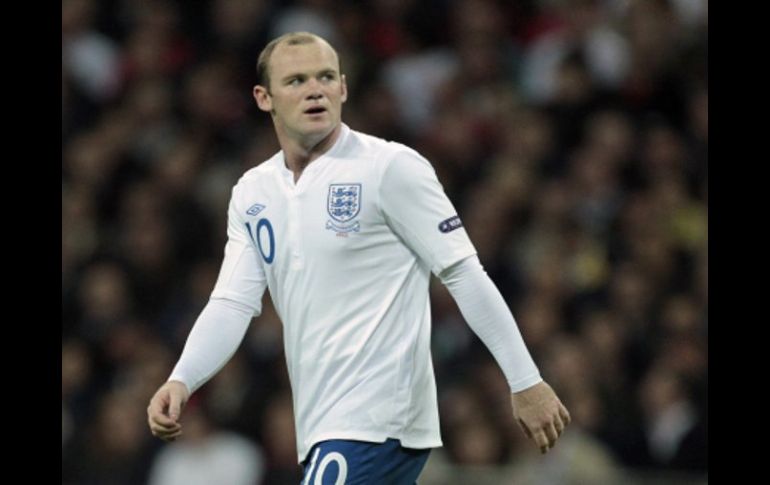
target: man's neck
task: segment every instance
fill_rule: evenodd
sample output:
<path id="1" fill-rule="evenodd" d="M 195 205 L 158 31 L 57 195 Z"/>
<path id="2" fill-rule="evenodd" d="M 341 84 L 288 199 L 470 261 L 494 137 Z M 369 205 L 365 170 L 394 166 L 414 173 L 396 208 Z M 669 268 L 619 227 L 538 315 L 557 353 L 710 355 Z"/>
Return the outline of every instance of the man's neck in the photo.
<path id="1" fill-rule="evenodd" d="M 284 159 L 288 169 L 293 172 L 295 182 L 297 181 L 304 170 L 310 163 L 318 158 L 328 151 L 336 142 L 341 132 L 341 124 L 338 124 L 329 134 L 322 138 L 318 139 L 311 139 L 304 142 L 293 139 L 287 136 L 282 136 L 278 134 L 279 143 L 284 154 Z"/>

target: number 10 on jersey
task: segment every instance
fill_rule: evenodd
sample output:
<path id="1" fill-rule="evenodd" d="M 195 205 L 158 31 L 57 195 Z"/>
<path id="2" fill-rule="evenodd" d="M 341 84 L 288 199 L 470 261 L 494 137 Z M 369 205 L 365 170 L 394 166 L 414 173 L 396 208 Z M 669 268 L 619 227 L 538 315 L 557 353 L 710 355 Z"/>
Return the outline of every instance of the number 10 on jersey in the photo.
<path id="1" fill-rule="evenodd" d="M 254 232 L 249 222 L 245 223 L 249 235 L 253 242 L 257 247 L 265 263 L 271 264 L 275 255 L 275 242 L 273 229 L 268 219 L 262 218 L 257 223 Z M 263 241 L 265 238 L 265 232 L 267 240 Z M 267 245 L 267 254 L 265 248 Z"/>

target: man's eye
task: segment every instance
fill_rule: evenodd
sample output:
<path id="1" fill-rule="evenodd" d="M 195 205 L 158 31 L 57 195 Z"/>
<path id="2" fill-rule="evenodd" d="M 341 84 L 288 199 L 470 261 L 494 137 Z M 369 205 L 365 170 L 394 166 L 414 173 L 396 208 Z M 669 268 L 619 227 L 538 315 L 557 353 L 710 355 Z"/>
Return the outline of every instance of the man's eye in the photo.
<path id="1" fill-rule="evenodd" d="M 293 86 L 297 86 L 301 84 L 301 80 L 299 78 L 295 78 L 289 81 L 289 85 Z"/>

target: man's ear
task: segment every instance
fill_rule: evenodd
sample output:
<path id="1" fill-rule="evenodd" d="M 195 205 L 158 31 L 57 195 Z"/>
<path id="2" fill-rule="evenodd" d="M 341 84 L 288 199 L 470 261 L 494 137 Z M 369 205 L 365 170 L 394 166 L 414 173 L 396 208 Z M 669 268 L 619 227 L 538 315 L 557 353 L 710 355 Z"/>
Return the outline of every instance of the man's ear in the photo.
<path id="1" fill-rule="evenodd" d="M 347 85 L 346 82 L 346 78 L 344 74 L 342 74 L 341 77 L 341 100 L 343 104 L 347 99 L 348 95 Z"/>
<path id="2" fill-rule="evenodd" d="M 259 85 L 255 85 L 253 89 L 253 95 L 257 105 L 261 111 L 268 112 L 272 112 L 272 99 L 267 89 L 263 86 Z"/>

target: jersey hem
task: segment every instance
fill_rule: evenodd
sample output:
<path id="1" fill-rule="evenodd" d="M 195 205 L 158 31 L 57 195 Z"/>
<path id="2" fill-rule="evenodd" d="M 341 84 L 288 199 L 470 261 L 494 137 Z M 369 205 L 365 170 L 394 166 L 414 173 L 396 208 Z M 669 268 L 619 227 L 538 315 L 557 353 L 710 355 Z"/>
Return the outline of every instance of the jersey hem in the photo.
<path id="1" fill-rule="evenodd" d="M 404 447 L 415 449 L 422 449 L 442 447 L 443 443 L 440 438 L 414 439 L 402 436 L 398 436 L 398 433 L 373 433 L 370 431 L 365 431 L 347 430 L 349 431 L 332 432 L 328 432 L 317 435 L 308 441 L 307 448 L 302 452 L 298 452 L 298 464 L 302 464 L 306 459 L 310 451 L 317 443 L 328 440 L 354 440 L 375 443 L 383 443 L 391 438 L 399 440 Z"/>

